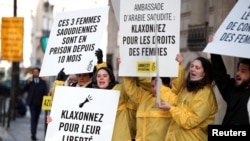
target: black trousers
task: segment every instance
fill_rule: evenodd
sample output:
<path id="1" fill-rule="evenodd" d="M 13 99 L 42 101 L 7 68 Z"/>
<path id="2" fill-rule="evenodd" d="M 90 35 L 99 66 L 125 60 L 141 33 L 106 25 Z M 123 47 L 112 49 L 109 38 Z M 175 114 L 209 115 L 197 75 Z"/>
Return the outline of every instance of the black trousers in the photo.
<path id="1" fill-rule="evenodd" d="M 38 124 L 41 111 L 41 106 L 34 105 L 30 105 L 29 107 L 30 109 L 31 123 L 31 134 L 32 136 L 36 136 L 37 130 L 37 128 Z"/>

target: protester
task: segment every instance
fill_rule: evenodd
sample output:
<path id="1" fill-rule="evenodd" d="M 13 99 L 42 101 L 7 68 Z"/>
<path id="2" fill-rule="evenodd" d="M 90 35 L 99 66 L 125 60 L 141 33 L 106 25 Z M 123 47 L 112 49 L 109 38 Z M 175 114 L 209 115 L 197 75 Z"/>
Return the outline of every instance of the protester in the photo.
<path id="1" fill-rule="evenodd" d="M 26 101 L 26 103 L 29 107 L 31 118 L 31 138 L 33 141 L 37 140 L 37 138 L 36 136 L 38 123 L 41 111 L 41 109 L 43 97 L 44 96 L 48 94 L 48 88 L 45 80 L 44 80 L 39 77 L 40 70 L 41 69 L 37 67 L 33 69 L 33 76 L 31 81 L 27 81 L 27 82 L 24 87 L 23 90 L 25 92 L 27 91 L 28 93 Z"/>
<path id="2" fill-rule="evenodd" d="M 64 69 L 64 68 L 61 69 L 57 76 L 56 80 L 54 82 L 53 87 L 52 87 L 50 92 L 49 95 L 52 96 L 52 101 L 53 99 L 56 86 L 65 86 L 67 79 L 68 79 L 72 78 L 70 77 L 71 75 L 76 76 L 76 81 L 69 86 L 76 87 L 91 88 L 92 86 L 92 78 L 93 74 L 96 70 L 98 68 L 104 66 L 110 66 L 108 67 L 112 68 L 111 65 L 105 62 L 103 62 L 103 56 L 102 51 L 103 50 L 99 49 L 97 50 L 96 50 L 95 54 L 97 58 L 97 64 L 94 68 L 93 72 L 87 73 L 72 74 L 68 76 L 65 74 Z M 51 120 L 49 116 L 48 115 L 47 119 L 50 123 Z"/>
<path id="3" fill-rule="evenodd" d="M 103 56 L 102 51 L 103 50 L 100 49 L 96 50 L 95 54 L 97 58 L 97 64 L 94 68 L 93 72 L 87 73 L 82 73 L 76 74 L 76 78 L 77 80 L 76 82 L 71 84 L 72 87 L 92 88 L 92 77 L 94 73 L 97 69 L 101 67 L 105 67 L 105 66 L 110 68 L 111 70 L 112 68 L 112 67 L 109 63 L 105 62 L 103 62 Z M 55 79 L 54 84 L 50 91 L 49 95 L 52 96 L 52 101 L 54 97 L 54 94 L 56 86 L 65 86 L 65 84 L 67 80 L 71 75 L 67 76 L 64 71 L 64 67 L 63 69 L 61 69 L 57 76 L 56 81 Z M 46 119 L 47 123 L 49 123 L 53 120 L 52 119 L 50 116 L 51 115 L 47 115 Z M 71 74 L 73 75 L 75 74 Z"/>
<path id="4" fill-rule="evenodd" d="M 209 124 L 213 124 L 214 120 L 215 120 L 215 116 L 218 110 L 216 99 L 211 84 L 213 80 L 212 77 L 212 69 L 211 64 L 208 59 L 202 57 L 198 57 L 192 61 L 187 78 L 186 79 L 185 83 L 180 91 L 177 95 L 177 100 L 175 104 L 173 104 L 166 102 L 162 103 L 159 107 L 170 111 L 172 118 L 168 131 L 167 131 L 165 140 L 167 141 L 171 140 L 180 141 L 203 141 L 207 140 L 207 129 Z"/>
<path id="5" fill-rule="evenodd" d="M 112 138 L 112 141 L 131 141 L 132 139 L 131 133 L 130 131 L 131 127 L 128 125 L 132 125 L 128 122 L 130 122 L 127 117 L 128 117 L 128 115 L 127 104 L 129 99 L 125 92 L 123 85 L 119 84 L 115 79 L 115 77 L 111 69 L 107 67 L 102 67 L 98 69 L 93 77 L 93 88 L 103 89 L 118 90 L 120 91 L 120 96 L 117 110 L 115 123 L 114 126 Z"/>
<path id="6" fill-rule="evenodd" d="M 169 112 L 169 111 L 162 109 L 157 108 L 157 96 L 156 98 L 157 90 L 157 82 L 156 84 L 157 78 L 153 76 L 151 83 L 151 91 L 146 90 L 140 86 L 138 86 L 136 81 L 136 77 L 124 77 L 123 79 L 123 83 L 125 87 L 126 92 L 132 101 L 134 101 L 138 107 L 136 115 L 136 127 L 137 127 L 135 140 L 146 141 L 164 141 L 169 124 L 171 120 L 171 116 Z M 172 104 L 174 103 L 176 98 L 176 94 L 172 92 L 172 91 L 169 86 L 170 86 L 170 78 L 168 77 L 161 77 L 161 81 L 160 94 L 161 101 L 166 101 Z M 172 84 L 176 84 L 180 86 L 182 85 L 176 83 L 182 83 L 184 80 L 184 68 L 180 65 L 179 68 L 179 74 L 177 78 L 172 81 L 177 81 Z M 182 62 L 182 57 L 181 55 L 177 55 L 177 61 L 180 63 Z M 179 91 L 177 90 L 173 90 L 174 92 Z M 173 87 L 176 88 L 178 87 Z"/>
<path id="7" fill-rule="evenodd" d="M 90 88 L 92 87 L 92 77 L 93 73 L 78 73 L 80 74 L 76 74 L 77 78 L 77 83 L 75 83 L 71 86 L 79 87 Z"/>
<path id="8" fill-rule="evenodd" d="M 231 77 L 227 72 L 226 68 L 223 62 L 221 55 L 211 54 L 211 60 L 213 68 L 214 79 L 217 86 L 223 98 L 227 104 L 227 107 L 225 115 L 222 124 L 239 125 L 249 125 L 250 123 L 250 110 L 248 106 L 249 103 L 250 105 L 250 59 L 242 58 L 240 58 L 238 63 L 237 66 L 237 71 L 235 75 L 235 78 L 231 78 Z M 211 42 L 213 39 L 213 35 L 211 35 L 209 41 Z"/>
<path id="9" fill-rule="evenodd" d="M 96 53 L 98 60 L 98 62 L 94 70 L 94 75 L 92 78 L 92 88 L 106 89 L 119 90 L 121 91 L 116 118 L 113 135 L 112 137 L 112 141 L 125 141 L 130 140 L 130 141 L 134 138 L 135 134 L 134 127 L 135 123 L 134 116 L 130 115 L 132 112 L 130 111 L 136 111 L 136 106 L 130 101 L 128 97 L 125 93 L 123 85 L 122 85 L 117 82 L 113 73 L 112 66 L 107 63 L 102 61 L 102 53 L 98 52 L 100 53 Z M 149 87 L 148 78 L 140 78 L 137 83 L 139 85 L 145 88 Z M 47 116 L 47 123 L 50 123 L 53 119 L 49 116 Z M 57 75 L 60 76 L 62 75 Z"/>

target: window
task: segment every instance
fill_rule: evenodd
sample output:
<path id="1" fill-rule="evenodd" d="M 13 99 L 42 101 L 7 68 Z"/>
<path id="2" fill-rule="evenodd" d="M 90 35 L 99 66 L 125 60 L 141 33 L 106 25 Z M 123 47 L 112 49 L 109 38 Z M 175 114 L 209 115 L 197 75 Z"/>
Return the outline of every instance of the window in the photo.
<path id="1" fill-rule="evenodd" d="M 204 49 L 207 43 L 208 35 L 208 22 L 205 23 L 200 25 L 189 25 L 188 30 L 188 37 L 187 41 L 188 47 L 190 50 L 197 50 L 199 51 Z"/>

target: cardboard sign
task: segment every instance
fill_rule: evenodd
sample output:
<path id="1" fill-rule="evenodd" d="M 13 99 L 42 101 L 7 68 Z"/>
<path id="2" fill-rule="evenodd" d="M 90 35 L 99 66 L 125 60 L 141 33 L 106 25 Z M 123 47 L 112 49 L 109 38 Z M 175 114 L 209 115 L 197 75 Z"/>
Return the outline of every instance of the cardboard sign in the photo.
<path id="1" fill-rule="evenodd" d="M 42 110 L 51 110 L 52 104 L 52 96 L 43 96 L 42 106 Z"/>
<path id="2" fill-rule="evenodd" d="M 41 69 L 40 76 L 56 76 L 63 67 L 66 74 L 88 73 L 93 71 L 95 64 L 96 66 L 97 60 L 95 54 L 95 50 L 101 47 L 101 41 L 106 25 L 107 18 L 108 12 L 109 7 L 103 7 L 99 8 L 88 9 L 75 11 L 62 12 L 57 14 L 52 28 L 46 49 Z"/>
<path id="3" fill-rule="evenodd" d="M 53 103 L 50 116 L 51 116 L 52 120 L 48 125 L 45 138 L 45 141 L 70 141 L 68 140 L 81 141 L 87 140 L 96 141 L 111 141 L 115 120 L 120 93 L 120 91 L 88 88 L 73 87 L 57 86 L 55 90 L 55 94 L 53 99 Z"/>
<path id="4" fill-rule="evenodd" d="M 250 58 L 250 27 L 250 1 L 248 0 L 239 0 L 236 4 L 223 22 L 218 29 L 215 34 L 213 42 L 208 43 L 206 47 L 203 52 L 218 54 L 231 56 L 247 58 Z"/>
<path id="5" fill-rule="evenodd" d="M 119 67 L 119 76 L 156 76 L 157 73 L 160 76 L 169 76 L 173 77 L 177 76 L 178 72 L 178 63 L 175 59 L 178 52 L 179 54 L 180 32 L 180 0 L 154 0 L 156 1 L 148 0 L 120 0 L 121 7 L 120 14 L 120 53 L 121 63 Z"/>
<path id="6" fill-rule="evenodd" d="M 2 54 L 1 59 L 4 60 L 12 61 L 16 62 L 23 61 L 23 43 L 24 25 L 24 18 L 22 17 L 4 17 L 2 18 L 1 33 L 1 52 Z"/>

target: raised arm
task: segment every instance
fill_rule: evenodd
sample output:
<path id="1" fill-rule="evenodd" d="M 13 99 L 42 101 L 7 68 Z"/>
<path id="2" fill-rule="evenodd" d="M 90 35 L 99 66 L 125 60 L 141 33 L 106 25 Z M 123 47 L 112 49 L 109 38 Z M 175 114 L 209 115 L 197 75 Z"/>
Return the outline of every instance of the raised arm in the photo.
<path id="1" fill-rule="evenodd" d="M 137 81 L 136 79 L 138 78 L 134 77 L 123 77 L 123 83 L 125 90 L 127 94 L 130 98 L 131 100 L 137 104 L 139 104 L 142 100 L 143 95 L 148 94 L 149 94 L 149 91 L 145 90 L 140 86 L 137 85 Z"/>
<path id="2" fill-rule="evenodd" d="M 172 81 L 172 83 L 171 88 L 174 93 L 178 94 L 178 93 L 183 85 L 183 84 L 185 81 L 185 71 L 183 65 L 182 67 L 183 57 L 181 54 L 177 54 L 176 59 L 177 62 L 179 62 L 178 75 L 178 77 L 174 78 Z"/>

